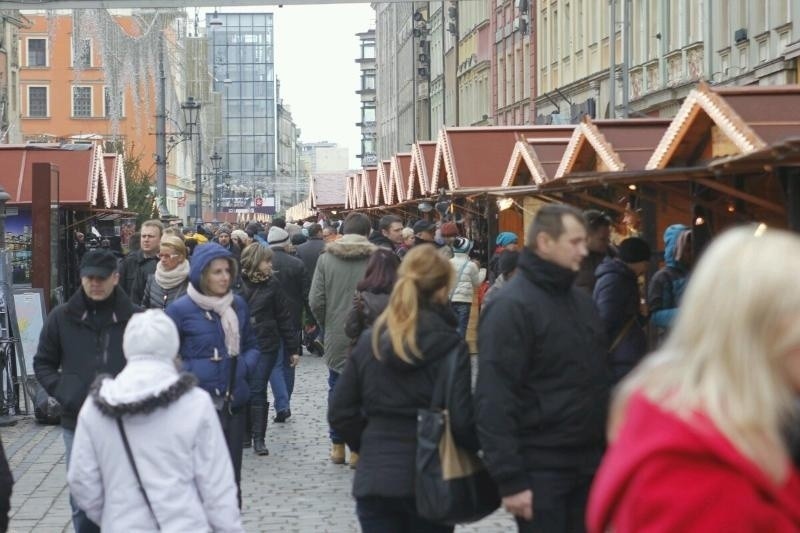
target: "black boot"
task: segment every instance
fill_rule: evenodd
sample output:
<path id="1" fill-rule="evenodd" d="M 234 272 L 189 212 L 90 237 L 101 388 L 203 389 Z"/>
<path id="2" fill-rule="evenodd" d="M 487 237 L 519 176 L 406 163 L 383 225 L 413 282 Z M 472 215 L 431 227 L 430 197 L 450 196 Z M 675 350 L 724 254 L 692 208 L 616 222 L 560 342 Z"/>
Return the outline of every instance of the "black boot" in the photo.
<path id="1" fill-rule="evenodd" d="M 256 455 L 270 455 L 265 443 L 265 436 L 266 432 L 269 403 L 264 404 L 251 404 L 250 409 L 252 428 L 253 447 Z"/>

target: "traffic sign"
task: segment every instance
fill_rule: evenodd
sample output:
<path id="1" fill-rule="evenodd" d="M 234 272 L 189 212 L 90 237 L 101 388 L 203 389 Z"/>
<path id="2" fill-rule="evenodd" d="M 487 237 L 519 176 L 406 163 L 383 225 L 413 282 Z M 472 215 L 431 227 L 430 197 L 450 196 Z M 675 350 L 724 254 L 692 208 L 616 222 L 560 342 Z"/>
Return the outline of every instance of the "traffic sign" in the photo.
<path id="1" fill-rule="evenodd" d="M 261 197 L 256 197 L 255 200 L 255 206 L 260 207 L 264 206 L 263 205 L 263 198 Z"/>

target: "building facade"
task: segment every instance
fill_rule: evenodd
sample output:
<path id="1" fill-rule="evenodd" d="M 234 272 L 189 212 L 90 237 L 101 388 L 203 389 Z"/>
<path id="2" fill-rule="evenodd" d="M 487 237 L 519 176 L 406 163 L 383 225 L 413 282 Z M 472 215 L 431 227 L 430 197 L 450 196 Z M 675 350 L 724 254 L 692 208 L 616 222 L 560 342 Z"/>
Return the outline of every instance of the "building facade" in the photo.
<path id="1" fill-rule="evenodd" d="M 491 74 L 491 107 L 494 119 L 493 123 L 497 125 L 517 125 L 534 123 L 535 117 L 531 89 L 535 84 L 535 48 L 531 46 L 531 3 L 535 4 L 535 0 L 499 0 L 494 5 L 491 16 L 491 34 L 493 38 Z"/>
<path id="2" fill-rule="evenodd" d="M 274 186 L 275 207 L 277 211 L 284 211 L 290 207 L 299 203 L 304 197 L 309 185 L 309 178 L 307 173 L 302 173 L 300 165 L 301 147 L 300 139 L 301 131 L 295 123 L 293 119 L 290 107 L 284 103 L 279 91 L 277 107 L 277 174 Z"/>
<path id="3" fill-rule="evenodd" d="M 357 125 L 361 131 L 361 151 L 357 156 L 361 161 L 362 167 L 371 167 L 377 165 L 376 130 L 376 51 L 375 30 L 371 29 L 356 35 L 360 42 L 360 54 L 356 61 L 359 65 L 361 74 L 359 89 L 356 91 L 361 100 L 360 119 Z"/>
<path id="4" fill-rule="evenodd" d="M 223 95 L 221 139 L 216 143 L 217 152 L 223 157 L 221 164 L 228 176 L 222 185 L 243 198 L 249 209 L 257 208 L 255 199 L 268 197 L 275 191 L 277 158 L 276 153 L 276 81 L 274 60 L 273 17 L 271 13 L 215 13 L 206 14 L 208 57 L 208 68 L 213 78 L 213 90 Z"/>
<path id="5" fill-rule="evenodd" d="M 349 150 L 345 147 L 340 147 L 335 143 L 324 141 L 318 142 L 301 143 L 300 151 L 300 157 L 303 163 L 303 168 L 307 169 L 307 174 L 332 173 L 348 170 L 349 166 Z"/>

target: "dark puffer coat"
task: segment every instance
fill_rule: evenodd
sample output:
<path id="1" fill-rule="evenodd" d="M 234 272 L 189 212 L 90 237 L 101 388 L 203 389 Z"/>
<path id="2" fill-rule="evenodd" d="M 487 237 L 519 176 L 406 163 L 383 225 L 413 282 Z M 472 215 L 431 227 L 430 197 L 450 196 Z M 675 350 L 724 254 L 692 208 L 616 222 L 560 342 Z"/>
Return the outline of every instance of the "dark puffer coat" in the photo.
<path id="1" fill-rule="evenodd" d="M 384 336 L 380 344 L 380 360 L 373 354 L 370 329 L 363 334 L 354 348 L 337 383 L 329 411 L 329 423 L 344 439 L 351 449 L 360 453 L 352 494 L 358 498 L 370 496 L 395 497 L 411 497 L 414 493 L 417 411 L 429 407 L 442 362 L 453 348 L 459 350 L 459 364 L 452 394 L 448 404 L 453 435 L 459 446 L 473 450 L 477 449 L 470 389 L 470 362 L 465 343 L 456 330 L 456 317 L 449 308 L 438 306 L 420 310 L 417 326 L 417 344 L 424 358 L 408 364 L 394 354 L 388 336 Z"/>
<path id="2" fill-rule="evenodd" d="M 186 294 L 167 307 L 166 312 L 176 324 L 180 337 L 180 353 L 184 370 L 193 374 L 198 378 L 199 386 L 205 390 L 218 402 L 223 399 L 227 391 L 231 362 L 226 345 L 224 332 L 220 316 L 213 312 L 203 310 Z M 247 381 L 248 373 L 255 369 L 260 355 L 257 341 L 250 324 L 250 314 L 247 305 L 240 295 L 235 295 L 232 305 L 238 317 L 240 338 L 240 350 L 234 383 L 232 407 L 237 408 L 246 404 L 250 397 Z M 215 243 L 210 243 L 197 247 L 192 257 L 190 277 L 190 281 L 195 288 L 199 288 L 203 269 L 215 259 L 224 258 L 235 261 L 230 251 Z M 219 359 L 214 360 L 215 349 Z"/>
<path id="3" fill-rule="evenodd" d="M 597 280 L 595 285 L 593 297 L 604 325 L 610 345 L 618 341 L 610 355 L 611 372 L 615 383 L 627 374 L 641 359 L 647 352 L 647 338 L 644 328 L 647 319 L 640 314 L 640 297 L 637 278 L 634 272 L 621 260 L 608 258 L 597 268 L 596 274 Z M 627 331 L 621 336 L 627 326 Z"/>
<path id="4" fill-rule="evenodd" d="M 186 289 L 188 284 L 188 278 L 182 283 L 172 288 L 168 289 L 163 288 L 155 279 L 155 274 L 151 274 L 148 278 L 144 291 L 141 303 L 142 307 L 147 309 L 151 308 L 160 309 L 164 309 L 175 300 L 186 293 Z"/>
<path id="5" fill-rule="evenodd" d="M 272 261 L 274 276 L 278 281 L 285 295 L 295 330 L 299 332 L 302 321 L 302 313 L 308 302 L 310 279 L 302 260 L 287 253 L 282 246 L 271 246 L 274 253 Z"/>
<path id="6" fill-rule="evenodd" d="M 294 328 L 285 296 L 278 281 L 273 276 L 262 282 L 252 282 L 243 274 L 240 293 L 249 306 L 252 327 L 258 340 L 259 347 L 262 353 L 277 350 L 281 339 L 286 344 L 286 354 L 295 354 L 299 353 L 298 337 Z"/>

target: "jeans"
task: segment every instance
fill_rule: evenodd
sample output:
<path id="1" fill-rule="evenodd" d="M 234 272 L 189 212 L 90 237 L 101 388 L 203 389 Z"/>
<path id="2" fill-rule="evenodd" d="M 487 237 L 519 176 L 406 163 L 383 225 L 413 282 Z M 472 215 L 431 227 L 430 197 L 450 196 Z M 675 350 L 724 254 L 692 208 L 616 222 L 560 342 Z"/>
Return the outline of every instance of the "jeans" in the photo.
<path id="1" fill-rule="evenodd" d="M 468 326 L 472 304 L 463 302 L 451 302 L 451 307 L 457 317 L 458 321 L 457 331 L 458 331 L 461 337 L 465 337 Z"/>
<path id="2" fill-rule="evenodd" d="M 454 527 L 435 523 L 426 520 L 418 516 L 414 498 L 373 497 L 357 498 L 356 511 L 363 533 L 453 533 Z"/>
<path id="3" fill-rule="evenodd" d="M 70 504 L 72 511 L 72 520 L 75 533 L 100 533 L 100 527 L 93 522 L 86 516 L 85 512 L 78 508 L 70 494 Z M 71 451 L 74 439 L 75 429 L 62 428 L 62 433 L 65 446 L 66 458 L 66 466 L 69 467 L 71 456 Z"/>
<path id="4" fill-rule="evenodd" d="M 281 341 L 276 363 L 270 375 L 269 381 L 273 394 L 276 413 L 290 409 L 290 402 L 293 391 L 295 378 L 295 368 L 289 365 L 289 356 L 286 352 L 284 343 Z"/>
<path id="5" fill-rule="evenodd" d="M 218 416 L 221 424 L 233 467 L 237 489 L 237 496 L 240 509 L 241 507 L 241 477 L 243 445 L 245 429 L 245 409 L 241 408 L 236 408 L 232 413 L 226 410 L 218 411 Z"/>
<path id="6" fill-rule="evenodd" d="M 337 382 L 340 375 L 339 373 L 329 369 L 328 386 L 329 384 L 328 399 L 328 408 L 330 411 L 330 405 L 332 401 L 333 396 L 333 392 Z M 344 444 L 344 440 L 336 433 L 332 427 L 329 427 L 329 437 L 333 444 Z"/>
<path id="7" fill-rule="evenodd" d="M 277 362 L 278 356 L 278 349 L 272 349 L 261 353 L 255 370 L 248 375 L 248 384 L 250 391 L 250 403 L 259 405 L 263 405 L 266 401 L 266 395 L 267 383 Z"/>
<path id="8" fill-rule="evenodd" d="M 593 474 L 572 470 L 535 470 L 527 473 L 533 493 L 533 521 L 527 521 L 517 518 L 518 532 L 523 533 L 581 533 L 585 531 L 584 520 L 589 491 L 593 478 Z"/>

